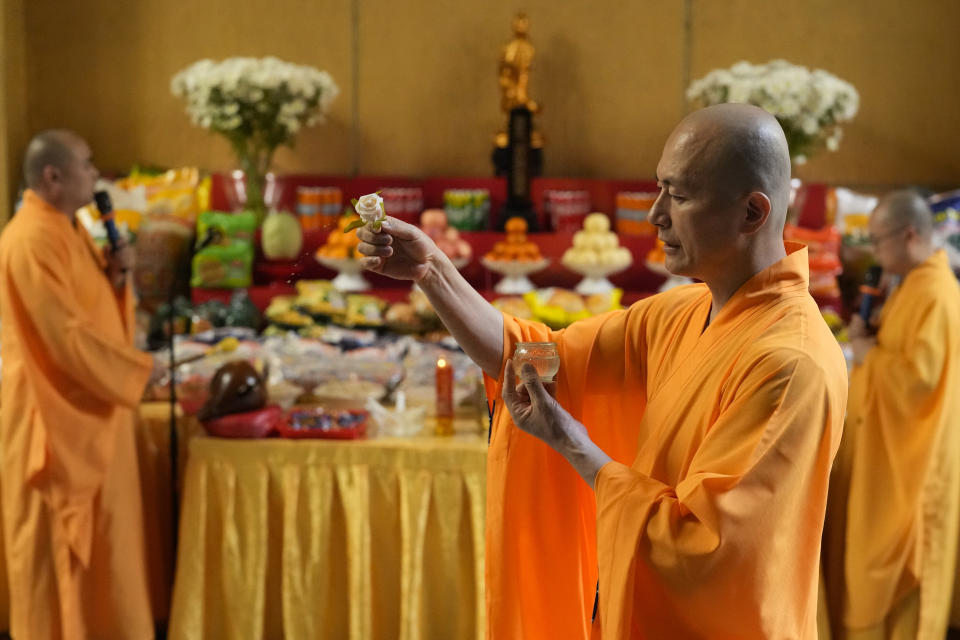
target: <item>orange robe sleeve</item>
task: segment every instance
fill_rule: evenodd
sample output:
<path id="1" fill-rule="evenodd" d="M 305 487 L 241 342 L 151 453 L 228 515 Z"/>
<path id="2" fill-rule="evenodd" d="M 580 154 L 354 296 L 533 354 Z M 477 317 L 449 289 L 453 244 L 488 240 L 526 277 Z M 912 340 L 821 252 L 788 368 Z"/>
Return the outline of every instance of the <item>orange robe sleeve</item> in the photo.
<path id="1" fill-rule="evenodd" d="M 838 409 L 831 401 L 824 372 L 807 354 L 787 349 L 761 358 L 727 395 L 709 432 L 684 466 L 676 487 L 659 482 L 618 461 L 610 462 L 599 471 L 596 480 L 598 558 L 600 578 L 599 608 L 604 638 L 724 637 L 733 632 L 739 637 L 770 637 L 771 617 L 782 601 L 790 602 L 798 592 L 815 601 L 816 593 L 804 583 L 806 571 L 791 572 L 807 556 L 795 554 L 796 529 L 805 530 L 800 547 L 818 548 L 823 513 L 803 512 L 810 493 L 825 492 L 827 473 L 834 453 L 831 438 L 809 425 L 829 425 Z M 794 467 L 816 469 L 810 476 L 789 471 Z M 768 566 L 769 557 L 779 554 L 778 567 Z M 823 478 L 822 487 L 811 487 L 816 478 Z"/>
<path id="2" fill-rule="evenodd" d="M 492 409 L 487 491 L 487 551 L 486 578 L 488 638 L 523 638 L 527 640 L 587 637 L 597 585 L 593 492 L 564 458 L 542 442 L 516 428 L 500 402 L 503 375 L 496 380 L 485 377 L 486 393 Z M 644 405 L 642 358 L 632 360 L 630 354 L 644 350 L 644 304 L 639 304 L 626 311 L 617 311 L 575 323 L 565 330 L 553 331 L 544 325 L 504 315 L 504 363 L 511 357 L 517 341 L 556 341 L 562 364 L 557 377 L 557 398 L 578 419 L 583 420 L 583 411 L 592 412 L 590 435 L 613 459 L 632 461 L 637 447 L 637 427 Z M 602 418 L 605 411 L 612 415 L 621 410 L 637 417 L 637 423 L 625 428 L 621 420 Z"/>
<path id="3" fill-rule="evenodd" d="M 128 342 L 119 342 L 112 336 L 106 337 L 83 310 L 66 276 L 76 267 L 63 260 L 63 249 L 53 241 L 24 244 L 11 250 L 9 268 L 17 276 L 3 284 L 16 289 L 16 297 L 23 318 L 29 318 L 31 333 L 24 332 L 23 338 L 48 354 L 46 362 L 73 383 L 72 393 L 87 393 L 105 402 L 135 408 L 140 401 L 152 367 L 151 356 L 132 348 L 132 297 L 129 288 L 117 296 L 117 302 L 128 338 Z M 104 277 L 95 271 L 87 277 Z"/>

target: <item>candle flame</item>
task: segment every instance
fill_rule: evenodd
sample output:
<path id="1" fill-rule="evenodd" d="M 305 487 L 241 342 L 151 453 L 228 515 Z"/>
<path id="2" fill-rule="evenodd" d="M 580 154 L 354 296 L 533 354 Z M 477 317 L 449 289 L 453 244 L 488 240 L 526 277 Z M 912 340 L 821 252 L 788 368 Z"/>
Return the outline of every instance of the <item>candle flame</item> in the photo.
<path id="1" fill-rule="evenodd" d="M 443 368 L 447 366 L 446 360 L 442 357 L 438 359 L 437 364 L 438 367 Z"/>

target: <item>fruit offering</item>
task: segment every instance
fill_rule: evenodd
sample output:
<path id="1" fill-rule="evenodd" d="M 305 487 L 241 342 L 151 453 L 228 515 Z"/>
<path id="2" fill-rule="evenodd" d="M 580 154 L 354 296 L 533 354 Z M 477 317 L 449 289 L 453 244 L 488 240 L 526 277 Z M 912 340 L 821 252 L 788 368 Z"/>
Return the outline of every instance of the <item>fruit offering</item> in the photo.
<path id="1" fill-rule="evenodd" d="M 328 236 L 325 244 L 318 249 L 316 253 L 318 257 L 341 259 L 352 259 L 361 257 L 355 252 L 360 240 L 355 233 L 344 233 L 348 226 L 356 222 L 362 222 L 358 214 L 351 213 L 339 217 L 337 230 L 331 232 Z"/>
<path id="2" fill-rule="evenodd" d="M 527 239 L 527 223 L 523 218 L 515 217 L 508 220 L 505 227 L 506 233 L 505 241 L 497 242 L 491 251 L 486 254 L 485 259 L 496 261 L 513 261 L 534 262 L 542 258 L 538 245 Z"/>
<path id="3" fill-rule="evenodd" d="M 595 315 L 621 308 L 620 302 L 623 290 L 613 289 L 604 293 L 582 296 L 573 291 L 557 288 L 548 288 L 529 292 L 523 296 L 532 314 L 532 319 L 539 321 L 555 329 L 561 329 L 576 321 Z"/>
<path id="4" fill-rule="evenodd" d="M 604 213 L 591 213 L 585 218 L 583 230 L 576 232 L 573 238 L 573 246 L 565 252 L 562 260 L 564 264 L 574 269 L 595 267 L 626 268 L 632 261 L 632 256 L 629 250 L 619 245 L 617 233 L 610 231 L 610 220 Z"/>
<path id="5" fill-rule="evenodd" d="M 448 225 L 448 219 L 445 211 L 441 209 L 427 209 L 421 214 L 420 224 L 422 229 L 451 260 L 464 259 L 470 260 L 472 253 L 472 249 L 469 243 L 460 237 L 460 231 L 456 228 Z"/>
<path id="6" fill-rule="evenodd" d="M 275 212 L 268 214 L 261 228 L 261 246 L 265 257 L 270 260 L 294 260 L 299 257 L 303 241 L 303 235 L 301 225 L 297 217 L 287 212 Z"/>

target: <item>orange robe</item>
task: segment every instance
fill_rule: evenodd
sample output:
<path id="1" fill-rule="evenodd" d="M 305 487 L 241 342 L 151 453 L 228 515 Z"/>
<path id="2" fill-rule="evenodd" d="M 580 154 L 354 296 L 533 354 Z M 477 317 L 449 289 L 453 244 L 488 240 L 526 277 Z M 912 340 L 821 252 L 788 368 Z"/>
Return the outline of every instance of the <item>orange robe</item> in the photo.
<path id="1" fill-rule="evenodd" d="M 815 638 L 818 556 L 830 465 L 839 443 L 847 386 L 844 358 L 808 292 L 807 250 L 788 244 L 789 256 L 747 281 L 705 329 L 711 307 L 711 295 L 704 284 L 681 287 L 637 303 L 629 309 L 586 320 L 559 332 L 505 315 L 505 359 L 518 341 L 555 340 L 562 358 L 556 397 L 587 428 L 592 439 L 614 459 L 597 473 L 595 495 L 561 456 L 513 425 L 501 402 L 495 408 L 488 461 L 487 564 L 488 638 L 587 638 L 599 570 L 599 620 L 604 638 Z M 499 398 L 501 380 L 487 380 L 488 397 Z"/>
<path id="2" fill-rule="evenodd" d="M 831 486 L 831 508 L 827 526 L 827 551 L 837 539 L 843 550 L 825 562 L 833 629 L 840 637 L 911 638 L 945 638 L 951 605 L 960 521 L 960 289 L 943 251 L 939 251 L 909 272 L 882 308 L 877 344 L 852 374 L 847 426 L 835 473 L 837 482 Z"/>
<path id="3" fill-rule="evenodd" d="M 83 228 L 28 190 L 22 207 L 0 235 L 0 315 L 2 319 L 2 402 L 0 406 L 0 450 L 2 454 L 3 526 L 11 596 L 11 632 L 15 638 L 153 638 L 153 628 L 146 577 L 142 511 L 133 427 L 134 412 L 151 371 L 151 357 L 133 348 L 133 299 L 129 289 L 119 296 L 103 274 L 104 259 Z"/>

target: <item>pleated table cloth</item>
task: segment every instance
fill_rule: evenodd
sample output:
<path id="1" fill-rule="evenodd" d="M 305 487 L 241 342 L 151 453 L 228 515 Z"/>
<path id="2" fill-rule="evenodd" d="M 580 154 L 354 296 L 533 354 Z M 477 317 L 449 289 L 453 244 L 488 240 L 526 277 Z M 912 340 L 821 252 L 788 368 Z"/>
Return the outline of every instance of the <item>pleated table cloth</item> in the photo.
<path id="1" fill-rule="evenodd" d="M 191 440 L 184 480 L 179 546 L 170 624 L 170 638 L 274 639 L 325 638 L 422 640 L 484 637 L 483 583 L 486 438 L 479 435 L 459 435 L 449 438 L 374 439 L 363 441 L 297 440 L 229 440 L 197 436 Z"/>

